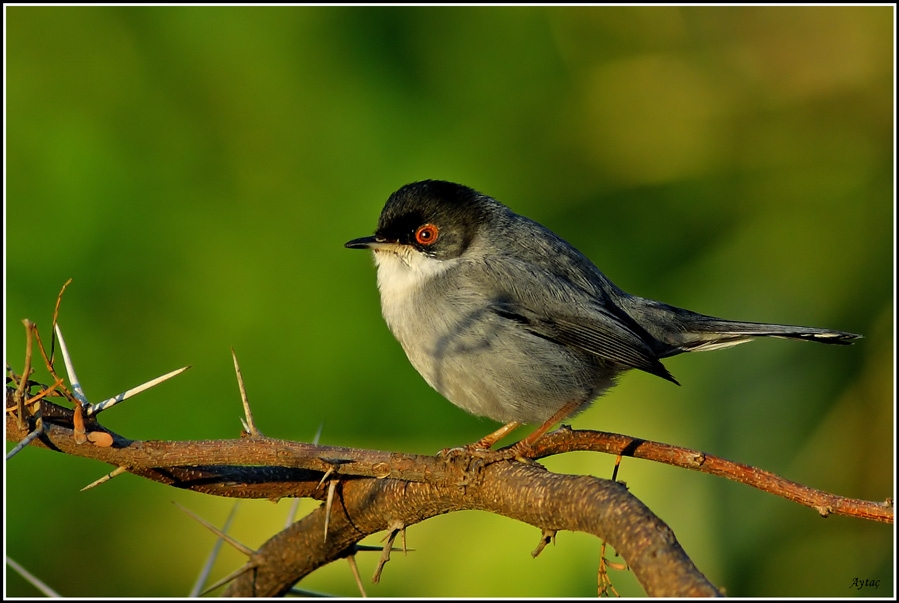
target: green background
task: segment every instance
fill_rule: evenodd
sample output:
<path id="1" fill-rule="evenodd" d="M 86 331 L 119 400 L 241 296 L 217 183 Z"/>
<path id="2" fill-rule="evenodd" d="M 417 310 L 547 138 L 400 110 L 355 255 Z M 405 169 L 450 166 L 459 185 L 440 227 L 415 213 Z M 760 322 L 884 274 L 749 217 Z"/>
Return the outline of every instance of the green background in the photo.
<path id="1" fill-rule="evenodd" d="M 860 499 L 883 500 L 894 493 L 893 7 L 741 8 L 672 8 L 7 7 L 5 346 L 7 363 L 22 370 L 25 316 L 37 322 L 46 339 L 58 290 L 71 277 L 59 318 L 87 395 L 96 402 L 177 367 L 192 364 L 189 372 L 103 415 L 105 425 L 133 439 L 237 438 L 241 411 L 229 350 L 236 348 L 260 429 L 269 436 L 309 441 L 323 423 L 321 443 L 421 453 L 474 441 L 497 426 L 449 405 L 415 373 L 381 319 L 372 258 L 342 244 L 373 232 L 383 201 L 402 184 L 430 177 L 462 182 L 500 200 L 565 237 L 629 292 L 726 318 L 832 327 L 866 335 L 849 348 L 770 340 L 715 353 L 686 355 L 665 361 L 683 387 L 635 371 L 573 422 L 574 427 L 601 429 L 691 447 L 764 468 L 809 486 Z M 66 596 L 185 596 L 215 538 L 168 502 L 174 499 L 221 525 L 233 502 L 174 490 L 127 475 L 86 493 L 78 492 L 110 467 L 29 448 L 6 466 L 6 553 Z M 625 460 L 620 478 L 674 530 L 685 549 L 712 581 L 734 596 L 890 596 L 894 569 L 893 526 L 830 517 L 739 484 L 643 461 Z M 595 596 L 599 541 L 567 532 L 534 561 L 540 530 L 500 517 L 469 511 L 436 518 L 408 529 L 409 556 L 394 555 L 378 586 L 368 583 L 378 554 L 358 559 L 370 596 Z M 290 502 L 242 501 L 232 533 L 255 548 L 283 526 Z M 343 560 L 312 574 L 299 586 L 350 597 L 358 592 Z M 552 470 L 610 476 L 613 458 L 575 453 L 546 462 Z M 614 585 L 624 596 L 643 593 L 631 574 L 613 571 Z M 239 566 L 242 558 L 227 550 L 214 568 L 214 580 Z M 37 591 L 8 570 L 7 595 L 31 595 Z M 853 589 L 853 578 L 879 580 L 879 588 Z"/>

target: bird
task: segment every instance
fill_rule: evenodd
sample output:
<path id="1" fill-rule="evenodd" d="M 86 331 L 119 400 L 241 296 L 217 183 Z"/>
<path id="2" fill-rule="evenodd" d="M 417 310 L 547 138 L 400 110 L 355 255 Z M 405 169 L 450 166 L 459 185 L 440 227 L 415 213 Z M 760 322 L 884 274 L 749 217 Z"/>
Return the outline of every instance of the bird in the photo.
<path id="1" fill-rule="evenodd" d="M 386 199 L 374 235 L 346 241 L 345 248 L 373 251 L 383 318 L 411 363 L 430 386 L 455 405 L 472 414 L 502 422 L 503 426 L 467 447 L 472 450 L 487 450 L 521 424 L 538 424 L 537 429 L 513 446 L 519 453 L 528 449 L 554 425 L 581 412 L 613 385 L 622 373 L 634 368 L 680 385 L 660 360 L 682 353 L 723 349 L 763 336 L 847 345 L 863 336 L 849 332 L 809 327 L 724 320 L 627 293 L 615 285 L 580 251 L 544 226 L 513 211 L 495 199 L 466 186 L 441 180 L 424 180 L 404 185 Z"/>

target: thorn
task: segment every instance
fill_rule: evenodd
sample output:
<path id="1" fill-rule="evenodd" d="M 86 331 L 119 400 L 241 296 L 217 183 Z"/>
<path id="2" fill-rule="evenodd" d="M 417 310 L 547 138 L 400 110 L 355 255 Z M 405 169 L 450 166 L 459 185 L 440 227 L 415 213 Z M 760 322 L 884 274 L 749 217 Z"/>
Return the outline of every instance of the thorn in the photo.
<path id="1" fill-rule="evenodd" d="M 393 544 L 396 537 L 399 532 L 405 533 L 405 526 L 402 522 L 396 521 L 392 521 L 388 527 L 389 532 L 385 538 L 386 542 L 382 550 L 382 554 L 372 578 L 373 583 L 378 583 L 384 566 L 390 559 L 390 553 L 393 549 Z"/>
<path id="2" fill-rule="evenodd" d="M 211 524 L 177 502 L 172 501 L 177 507 L 186 513 L 202 525 L 217 535 L 223 540 L 248 557 L 250 557 L 255 554 L 255 551 L 235 539 Z"/>
<path id="3" fill-rule="evenodd" d="M 618 472 L 622 459 L 622 455 L 618 454 L 616 458 L 615 464 L 613 470 L 611 481 L 615 482 L 619 481 L 617 479 Z"/>
<path id="4" fill-rule="evenodd" d="M 55 330 L 60 346 L 60 352 L 62 353 L 67 372 L 72 388 L 72 392 L 76 399 L 80 402 L 82 406 L 89 406 L 89 403 L 85 395 L 75 372 L 71 357 L 67 349 L 59 324 L 55 324 Z"/>
<path id="5" fill-rule="evenodd" d="M 349 555 L 347 558 L 349 564 L 356 583 L 363 598 L 367 598 L 367 595 L 365 591 L 362 583 L 361 578 L 355 559 L 355 555 Z"/>
<path id="6" fill-rule="evenodd" d="M 383 546 L 377 546 L 357 544 L 353 546 L 355 547 L 355 552 L 383 552 Z M 415 549 L 406 549 L 406 550 L 395 547 L 391 548 L 391 552 L 415 552 Z"/>
<path id="7" fill-rule="evenodd" d="M 541 538 L 535 550 L 531 552 L 532 557 L 536 558 L 551 541 L 554 546 L 555 544 L 555 539 L 557 531 L 544 528 L 542 531 Z"/>
<path id="8" fill-rule="evenodd" d="M 318 445 L 323 429 L 324 425 L 323 421 L 319 426 L 317 431 L 314 437 L 312 442 L 314 445 Z"/>
<path id="9" fill-rule="evenodd" d="M 61 595 L 55 591 L 43 582 L 33 575 L 12 559 L 6 555 L 5 559 L 7 564 L 22 576 L 28 582 L 48 597 L 55 598 L 61 598 Z"/>
<path id="10" fill-rule="evenodd" d="M 192 598 L 198 597 L 200 592 L 208 577 L 220 551 L 221 546 L 224 541 L 220 536 L 214 544 L 206 561 L 189 595 Z M 228 516 L 222 529 L 222 533 L 227 533 L 240 503 L 235 502 Z"/>
<path id="11" fill-rule="evenodd" d="M 108 481 L 117 476 L 127 472 L 127 468 L 124 466 L 120 466 L 112 471 L 81 489 L 82 493 L 83 492 L 90 489 L 100 485 Z"/>
<path id="12" fill-rule="evenodd" d="M 333 504 L 335 489 L 340 480 L 334 479 L 329 482 L 329 486 L 325 510 L 324 533 L 324 538 L 323 542 L 327 541 L 328 528 L 329 526 L 331 511 Z"/>
<path id="13" fill-rule="evenodd" d="M 300 505 L 300 498 L 294 498 L 289 510 L 284 527 L 285 529 L 291 526 L 294 521 Z M 312 441 L 313 445 L 318 445 L 324 424 L 322 421 Z M 324 480 L 323 478 L 318 487 L 320 487 Z"/>
<path id="14" fill-rule="evenodd" d="M 95 415 L 127 399 L 151 388 L 188 370 L 191 366 L 185 366 L 144 383 L 103 401 L 89 406 L 87 412 L 88 416 Z"/>
<path id="15" fill-rule="evenodd" d="M 322 485 L 329 477 L 330 476 L 335 473 L 335 469 L 333 466 L 328 468 L 328 469 L 324 474 L 316 488 L 317 489 L 321 487 Z"/>
<path id="16" fill-rule="evenodd" d="M 19 452 L 23 449 L 35 439 L 42 435 L 44 431 L 43 424 L 40 424 L 35 430 L 31 432 L 16 445 L 6 456 L 6 460 L 8 461 Z"/>
<path id="17" fill-rule="evenodd" d="M 260 436 L 261 434 L 256 427 L 249 404 L 244 382 L 242 376 L 236 353 L 233 348 L 231 348 L 234 365 L 242 401 L 246 418 L 246 423 L 244 423 L 248 433 L 254 437 Z"/>
<path id="18" fill-rule="evenodd" d="M 236 570 L 205 589 L 199 596 L 203 596 L 237 578 L 248 571 L 255 569 L 255 565 L 247 563 Z"/>
<path id="19" fill-rule="evenodd" d="M 284 527 L 285 530 L 290 527 L 294 523 L 296 515 L 298 511 L 300 503 L 300 498 L 293 498 L 286 520 Z"/>

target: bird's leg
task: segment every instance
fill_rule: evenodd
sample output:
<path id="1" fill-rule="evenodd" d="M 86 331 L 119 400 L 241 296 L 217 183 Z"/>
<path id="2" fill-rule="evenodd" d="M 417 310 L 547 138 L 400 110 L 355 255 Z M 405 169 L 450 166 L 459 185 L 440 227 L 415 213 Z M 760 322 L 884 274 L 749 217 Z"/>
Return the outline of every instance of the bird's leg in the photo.
<path id="1" fill-rule="evenodd" d="M 509 448 L 509 452 L 519 455 L 527 450 L 555 424 L 563 420 L 572 414 L 581 405 L 579 401 L 574 400 L 567 403 L 532 433 Z M 468 451 L 489 450 L 497 442 L 522 424 L 518 421 L 513 421 L 504 425 L 495 431 L 482 438 L 478 441 L 465 447 Z"/>
<path id="2" fill-rule="evenodd" d="M 470 450 L 489 450 L 494 444 L 516 428 L 522 424 L 516 421 L 512 421 L 504 425 L 495 431 L 485 436 L 475 443 L 465 446 Z"/>
<path id="3" fill-rule="evenodd" d="M 537 441 L 555 424 L 562 421 L 569 416 L 581 405 L 580 401 L 573 400 L 565 404 L 565 405 L 532 433 L 509 448 L 509 453 L 518 456 L 526 451 Z"/>

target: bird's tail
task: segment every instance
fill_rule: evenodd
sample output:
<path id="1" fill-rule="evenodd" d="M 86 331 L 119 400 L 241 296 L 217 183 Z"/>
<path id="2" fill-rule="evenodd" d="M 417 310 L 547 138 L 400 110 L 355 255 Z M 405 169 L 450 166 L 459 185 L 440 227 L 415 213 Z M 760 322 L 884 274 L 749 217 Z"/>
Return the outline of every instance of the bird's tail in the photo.
<path id="1" fill-rule="evenodd" d="M 631 297 L 624 305 L 631 316 L 664 346 L 657 351 L 660 358 L 671 356 L 684 352 L 716 350 L 737 345 L 758 337 L 772 337 L 813 341 L 827 344 L 848 345 L 863 336 L 854 333 L 810 327 L 725 320 L 701 314 L 643 298 Z"/>

